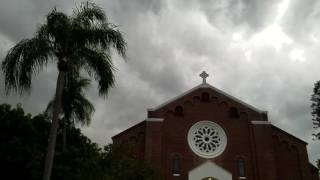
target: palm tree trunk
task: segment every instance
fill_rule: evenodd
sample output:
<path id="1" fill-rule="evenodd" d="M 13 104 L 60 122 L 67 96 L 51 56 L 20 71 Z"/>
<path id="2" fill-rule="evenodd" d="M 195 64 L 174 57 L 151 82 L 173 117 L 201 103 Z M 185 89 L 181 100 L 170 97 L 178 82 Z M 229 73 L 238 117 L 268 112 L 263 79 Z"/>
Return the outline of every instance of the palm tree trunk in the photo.
<path id="1" fill-rule="evenodd" d="M 64 119 L 63 126 L 64 124 L 63 131 L 63 144 L 62 151 L 65 152 L 66 150 L 67 138 L 67 134 L 66 136 L 67 132 L 67 120 L 65 117 Z"/>
<path id="2" fill-rule="evenodd" d="M 53 108 L 52 122 L 48 141 L 47 154 L 46 153 L 45 165 L 44 169 L 43 180 L 50 180 L 51 172 L 53 163 L 55 148 L 56 141 L 57 131 L 59 124 L 59 116 L 61 108 L 61 102 L 63 90 L 65 82 L 65 78 L 66 74 L 64 71 L 59 70 L 59 74 L 58 74 L 56 90 L 54 103 Z"/>

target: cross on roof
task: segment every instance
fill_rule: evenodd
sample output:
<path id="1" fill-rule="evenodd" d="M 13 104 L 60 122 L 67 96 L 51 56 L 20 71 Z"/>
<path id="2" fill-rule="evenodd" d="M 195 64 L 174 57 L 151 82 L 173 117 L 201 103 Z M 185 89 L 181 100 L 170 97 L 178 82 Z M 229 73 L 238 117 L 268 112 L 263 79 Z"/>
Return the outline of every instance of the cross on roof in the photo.
<path id="1" fill-rule="evenodd" d="M 206 78 L 209 77 L 209 73 L 208 75 L 204 70 L 199 76 L 203 79 L 203 82 L 201 83 L 206 84 Z"/>

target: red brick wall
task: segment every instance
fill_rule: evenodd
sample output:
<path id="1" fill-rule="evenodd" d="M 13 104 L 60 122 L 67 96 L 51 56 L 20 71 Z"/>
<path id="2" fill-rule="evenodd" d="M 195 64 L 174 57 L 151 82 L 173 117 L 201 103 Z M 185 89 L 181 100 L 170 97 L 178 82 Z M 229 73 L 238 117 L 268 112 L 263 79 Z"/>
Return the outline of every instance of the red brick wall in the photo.
<path id="1" fill-rule="evenodd" d="M 248 179 L 253 179 L 255 175 L 255 164 L 253 153 L 254 150 L 252 133 L 250 120 L 263 120 L 262 115 L 228 98 L 209 89 L 201 89 L 190 94 L 154 112 L 149 112 L 149 117 L 160 117 L 164 118 L 162 129 L 162 146 L 160 147 L 162 152 L 162 162 L 161 166 L 165 179 L 187 179 L 189 171 L 205 161 L 205 159 L 199 157 L 190 150 L 187 140 L 188 131 L 193 124 L 199 121 L 208 120 L 218 123 L 226 132 L 228 140 L 226 149 L 218 158 L 211 159 L 216 163 L 233 174 L 235 180 L 237 178 L 237 166 L 236 162 L 238 158 L 243 158 L 246 163 L 246 173 Z M 182 173 L 180 177 L 172 177 L 172 156 L 175 154 L 179 154 L 182 159 Z M 239 112 L 239 118 L 230 118 L 228 112 L 230 107 L 236 107 Z M 201 97 L 203 92 L 208 92 L 210 95 L 210 102 L 202 102 Z M 179 116 L 175 111 L 177 106 L 181 106 L 183 109 L 183 114 Z"/>
<path id="2" fill-rule="evenodd" d="M 278 176 L 287 179 L 300 179 L 304 180 L 308 179 L 312 180 L 313 179 L 307 152 L 306 147 L 306 143 L 292 136 L 276 127 L 273 126 L 272 134 L 274 141 L 274 148 L 276 152 L 275 156 L 277 159 L 277 172 Z M 315 179 L 318 180 L 320 179 Z"/>
<path id="3" fill-rule="evenodd" d="M 254 160 L 256 164 L 255 165 L 257 171 L 257 175 L 254 179 L 258 178 L 260 180 L 276 180 L 278 179 L 276 173 L 276 166 L 275 153 L 273 147 L 273 142 L 271 134 L 272 132 L 271 125 L 269 124 L 253 124 L 252 126 L 254 138 L 255 154 L 255 158 Z"/>
<path id="4" fill-rule="evenodd" d="M 212 121 L 220 125 L 226 133 L 227 137 L 227 146 L 224 152 L 219 156 L 211 160 L 232 173 L 234 180 L 238 179 L 237 158 L 245 159 L 247 180 L 271 180 L 286 179 L 291 180 L 291 178 L 298 179 L 309 180 L 311 177 L 305 144 L 293 138 L 286 134 L 280 133 L 272 125 L 264 124 L 252 124 L 251 121 L 267 121 L 266 114 L 257 112 L 209 88 L 201 88 L 184 96 L 173 102 L 155 111 L 148 111 L 148 118 L 164 118 L 163 122 L 158 122 L 146 121 L 143 126 L 133 128 L 115 139 L 126 139 L 140 132 L 144 132 L 145 138 L 143 142 L 138 145 L 139 149 L 145 149 L 138 152 L 148 161 L 151 162 L 154 166 L 162 175 L 164 180 L 188 180 L 188 172 L 205 161 L 205 159 L 201 158 L 193 153 L 189 147 L 187 140 L 188 131 L 193 124 L 199 121 L 206 120 Z M 172 159 L 175 154 L 181 157 L 181 176 L 175 178 L 172 174 Z M 295 146 L 288 148 L 274 137 L 288 138 Z M 233 118 L 229 116 L 229 109 L 234 106 L 239 112 L 239 118 Z M 209 102 L 202 100 L 202 94 L 205 92 L 209 93 Z M 182 112 L 176 111 L 182 108 Z"/>
<path id="5" fill-rule="evenodd" d="M 144 158 L 145 153 L 146 135 L 146 122 L 144 121 L 128 129 L 117 135 L 112 138 L 114 143 L 127 143 L 133 148 L 132 150 L 133 152 L 137 157 Z"/>

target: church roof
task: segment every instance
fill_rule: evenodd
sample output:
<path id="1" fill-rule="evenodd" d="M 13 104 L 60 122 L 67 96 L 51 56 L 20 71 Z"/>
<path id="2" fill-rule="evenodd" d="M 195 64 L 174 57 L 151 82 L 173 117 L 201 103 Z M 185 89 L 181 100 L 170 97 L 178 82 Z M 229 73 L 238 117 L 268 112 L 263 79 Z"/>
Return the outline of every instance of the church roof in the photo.
<path id="1" fill-rule="evenodd" d="M 297 141 L 298 142 L 302 143 L 306 145 L 308 144 L 307 142 L 289 133 L 274 125 L 270 126 L 276 131 L 283 134 L 284 135 L 285 135 Z"/>
<path id="2" fill-rule="evenodd" d="M 259 113 L 266 113 L 266 111 L 263 111 L 241 100 L 213 86 L 209 84 L 204 81 L 203 83 L 181 94 L 169 100 L 164 103 L 157 106 L 153 108 L 149 108 L 148 111 L 155 111 L 162 108 L 167 105 L 189 94 L 199 89 L 204 88 L 208 88 L 231 99 L 232 100 L 242 105 Z"/>

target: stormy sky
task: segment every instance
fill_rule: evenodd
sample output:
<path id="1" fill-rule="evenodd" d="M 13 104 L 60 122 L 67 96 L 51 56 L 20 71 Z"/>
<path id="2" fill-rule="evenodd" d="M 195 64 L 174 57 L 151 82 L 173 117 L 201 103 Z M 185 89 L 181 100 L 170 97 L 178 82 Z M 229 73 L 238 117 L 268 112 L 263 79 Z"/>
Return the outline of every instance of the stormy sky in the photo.
<path id="1" fill-rule="evenodd" d="M 105 10 L 111 22 L 116 23 L 128 42 L 127 61 L 123 60 L 114 53 L 113 58 L 116 69 L 116 86 L 111 90 L 107 99 L 99 97 L 94 82 L 87 94 L 94 104 L 96 109 L 91 125 L 83 128 L 83 132 L 96 142 L 103 145 L 111 141 L 110 137 L 123 130 L 145 119 L 147 108 L 152 108 L 181 93 L 188 90 L 201 83 L 199 73 L 204 70 L 211 74 L 207 80 L 210 84 L 262 110 L 268 111 L 269 119 L 273 124 L 290 133 L 308 142 L 309 158 L 313 164 L 320 156 L 320 142 L 311 140 L 313 132 L 310 111 L 310 98 L 314 83 L 320 79 L 320 43 L 320 1 L 315 0 L 163 0 L 99 0 L 94 1 Z M 23 38 L 31 38 L 38 26 L 44 22 L 46 14 L 55 6 L 61 11 L 71 14 L 74 7 L 80 4 L 80 1 L 52 0 L 1 0 L 0 11 L 0 62 L 4 58 L 6 51 Z M 50 64 L 42 72 L 33 78 L 31 94 L 20 97 L 14 94 L 5 97 L 3 75 L 0 73 L 0 103 L 6 102 L 14 105 L 20 102 L 26 111 L 36 114 L 44 110 L 48 102 L 53 96 L 57 75 L 56 65 Z"/>

